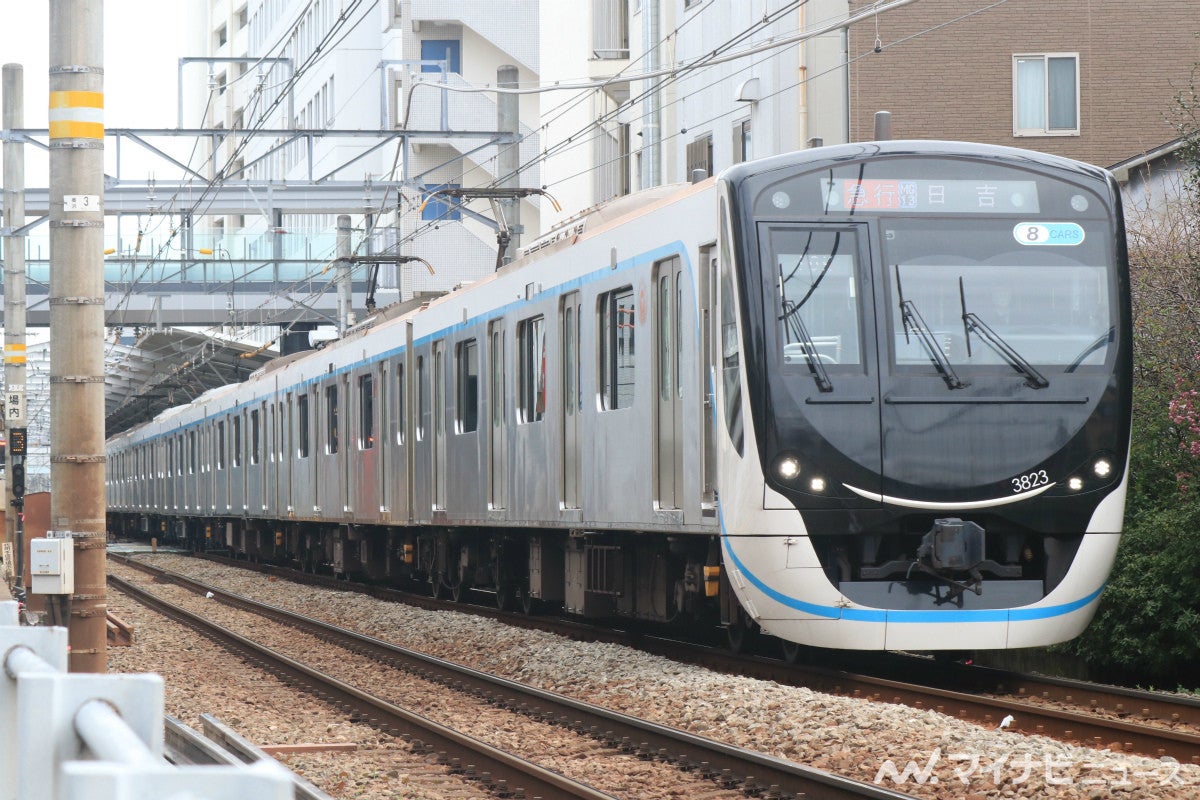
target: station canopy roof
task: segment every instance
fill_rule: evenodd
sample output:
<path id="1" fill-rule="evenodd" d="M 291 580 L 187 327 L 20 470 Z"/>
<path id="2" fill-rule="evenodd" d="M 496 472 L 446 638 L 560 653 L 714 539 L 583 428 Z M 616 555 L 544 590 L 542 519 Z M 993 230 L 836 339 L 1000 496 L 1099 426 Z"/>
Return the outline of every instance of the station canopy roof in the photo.
<path id="1" fill-rule="evenodd" d="M 107 343 L 105 349 L 106 389 L 105 393 L 106 435 L 111 436 L 152 419 L 165 409 L 186 404 L 210 389 L 244 380 L 257 369 L 276 357 L 277 351 L 268 349 L 257 343 L 240 342 L 226 337 L 174 328 L 142 331 L 131 343 Z"/>

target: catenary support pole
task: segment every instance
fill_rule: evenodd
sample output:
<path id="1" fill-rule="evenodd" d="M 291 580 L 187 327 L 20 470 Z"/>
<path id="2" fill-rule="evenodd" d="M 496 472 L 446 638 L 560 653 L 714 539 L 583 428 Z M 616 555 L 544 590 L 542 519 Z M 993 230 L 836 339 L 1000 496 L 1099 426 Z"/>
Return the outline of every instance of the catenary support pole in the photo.
<path id="1" fill-rule="evenodd" d="M 106 672 L 106 646 L 104 402 L 103 167 L 103 0 L 50 0 L 49 133 L 50 266 L 51 525 L 54 530 L 72 532 L 75 545 L 75 589 L 69 600 L 70 672 Z"/>
<path id="2" fill-rule="evenodd" d="M 336 238 L 336 256 L 337 322 L 339 336 L 343 336 L 355 322 L 352 309 L 351 262 L 351 215 L 339 215 L 337 219 Z"/>
<path id="3" fill-rule="evenodd" d="M 3 127 L 5 134 L 3 147 L 4 227 L 9 233 L 4 237 L 4 343 L 5 427 L 9 429 L 26 427 L 24 403 L 26 378 L 26 330 L 25 236 L 12 233 L 25 225 L 25 205 L 24 144 L 12 137 L 11 132 L 24 127 L 23 67 L 18 64 L 5 64 L 3 68 Z M 11 465 L 21 456 L 13 456 L 10 449 L 7 455 L 8 464 L 5 497 L 5 541 L 12 543 L 13 563 L 9 565 L 16 585 L 21 586 L 24 556 L 18 523 L 24 498 L 14 497 Z"/>
<path id="4" fill-rule="evenodd" d="M 497 168 L 498 186 L 504 188 L 518 188 L 520 184 L 519 127 L 519 108 L 520 96 L 514 93 L 498 93 L 497 98 L 497 130 L 511 135 L 511 142 L 500 144 L 497 153 Z M 520 198 L 513 197 L 500 201 L 509 233 L 509 238 L 505 251 L 504 263 L 517 258 L 520 244 Z M 512 65 L 501 65 L 497 71 L 497 85 L 502 88 L 517 88 L 519 84 L 519 69 Z"/>

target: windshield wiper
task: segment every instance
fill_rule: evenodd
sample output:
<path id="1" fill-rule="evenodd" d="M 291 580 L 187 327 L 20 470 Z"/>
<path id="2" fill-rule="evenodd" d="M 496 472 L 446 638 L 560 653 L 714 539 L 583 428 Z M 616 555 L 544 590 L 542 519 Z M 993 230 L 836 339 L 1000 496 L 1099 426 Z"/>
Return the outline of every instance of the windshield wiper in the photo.
<path id="1" fill-rule="evenodd" d="M 1074 359 L 1064 372 L 1073 374 L 1086 358 L 1096 351 L 1115 341 L 1115 326 L 1110 326 L 1108 330 L 1083 350 L 1076 359 Z"/>
<path id="2" fill-rule="evenodd" d="M 833 392 L 833 386 L 814 343 L 798 312 L 801 306 L 785 300 L 783 305 L 785 310 L 780 319 L 788 326 L 790 331 L 798 341 L 802 352 L 820 392 Z"/>
<path id="3" fill-rule="evenodd" d="M 899 305 L 906 342 L 911 342 L 910 333 L 914 333 L 926 351 L 930 359 L 950 389 L 957 389 L 966 387 L 970 384 L 960 379 L 947 358 L 938 345 L 936 340 L 913 302 L 904 300 L 898 265 L 894 267 Z"/>
<path id="4" fill-rule="evenodd" d="M 999 355 L 1016 371 L 1025 377 L 1026 384 L 1035 389 L 1048 388 L 1049 381 L 997 333 L 972 312 L 966 311 L 963 277 L 959 277 L 960 300 L 968 355 L 971 356 L 971 332 L 977 333 L 990 348 Z"/>

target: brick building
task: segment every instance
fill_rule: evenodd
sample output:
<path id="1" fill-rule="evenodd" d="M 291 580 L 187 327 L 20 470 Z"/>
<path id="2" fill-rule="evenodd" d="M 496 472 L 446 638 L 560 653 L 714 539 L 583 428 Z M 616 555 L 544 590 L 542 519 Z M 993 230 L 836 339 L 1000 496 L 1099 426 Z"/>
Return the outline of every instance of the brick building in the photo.
<path id="1" fill-rule="evenodd" d="M 1177 95 L 1191 86 L 1193 68 L 1200 60 L 1200 7 L 1192 0 L 1146 0 L 1137 4 L 1102 0 L 923 0 L 878 17 L 878 26 L 862 23 L 850 29 L 849 56 L 852 61 L 849 79 L 851 140 L 873 139 L 874 112 L 884 109 L 892 113 L 892 138 L 959 139 L 1029 148 L 1108 166 L 1154 150 L 1177 137 L 1172 115 Z M 851 0 L 851 10 L 871 6 L 870 2 Z"/>

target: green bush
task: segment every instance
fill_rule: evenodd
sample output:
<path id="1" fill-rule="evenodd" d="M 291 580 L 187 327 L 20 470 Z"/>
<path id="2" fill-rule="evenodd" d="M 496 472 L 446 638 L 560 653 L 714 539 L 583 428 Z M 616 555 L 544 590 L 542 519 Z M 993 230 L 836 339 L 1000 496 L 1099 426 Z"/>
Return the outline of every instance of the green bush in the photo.
<path id="1" fill-rule="evenodd" d="M 1096 677 L 1147 684 L 1196 686 L 1195 664 L 1200 663 L 1200 551 L 1197 534 L 1200 529 L 1200 504 L 1191 501 L 1145 510 L 1128 519 L 1116 566 L 1105 592 L 1096 618 L 1081 637 L 1069 645 L 1070 650 L 1085 659 Z"/>

